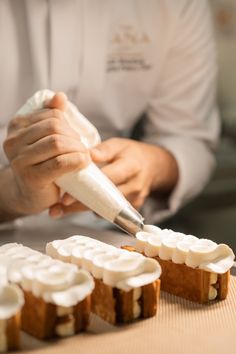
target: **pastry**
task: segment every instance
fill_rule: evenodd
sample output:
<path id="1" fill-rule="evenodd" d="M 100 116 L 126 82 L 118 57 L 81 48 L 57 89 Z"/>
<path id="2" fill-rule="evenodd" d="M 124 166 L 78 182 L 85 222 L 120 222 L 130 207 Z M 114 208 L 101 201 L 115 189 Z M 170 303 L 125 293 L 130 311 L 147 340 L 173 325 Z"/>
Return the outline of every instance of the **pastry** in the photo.
<path id="1" fill-rule="evenodd" d="M 23 293 L 19 287 L 15 285 L 8 283 L 6 273 L 6 269 L 0 265 L 0 352 L 5 352 L 9 350 L 14 350 L 20 348 L 20 321 L 21 309 L 24 303 Z"/>
<path id="2" fill-rule="evenodd" d="M 95 288 L 92 294 L 92 311 L 103 319 L 113 324 L 130 322 L 138 318 L 147 318 L 155 315 L 157 310 L 159 297 L 160 283 L 159 277 L 161 272 L 161 269 L 158 263 L 137 253 L 131 253 L 106 244 L 97 240 L 83 236 L 73 236 L 64 240 L 56 240 L 47 244 L 46 253 L 52 257 L 67 262 L 72 263 L 85 270 L 89 271 L 95 279 Z"/>
<path id="3" fill-rule="evenodd" d="M 200 303 L 206 303 L 213 300 L 222 300 L 226 298 L 228 291 L 229 276 L 230 274 L 229 270 L 232 266 L 234 262 L 234 255 L 232 250 L 225 244 L 219 244 L 207 239 L 200 239 L 191 235 L 186 235 L 166 229 L 164 230 L 152 225 L 146 225 L 143 231 L 137 233 L 134 247 L 123 247 L 128 250 L 139 252 L 156 260 L 161 266 L 162 270 L 161 277 L 161 289 L 172 294 Z"/>
<path id="4" fill-rule="evenodd" d="M 90 304 L 91 300 L 90 295 L 94 287 L 94 281 L 88 272 L 79 269 L 74 265 L 65 264 L 64 262 L 54 260 L 50 257 L 19 244 L 13 243 L 0 247 L 0 264 L 6 268 L 8 281 L 12 284 L 16 284 L 23 290 L 25 303 L 22 309 L 22 329 L 28 333 L 40 339 L 48 339 L 55 336 L 62 337 L 72 335 L 85 329 L 88 325 L 90 310 Z"/>

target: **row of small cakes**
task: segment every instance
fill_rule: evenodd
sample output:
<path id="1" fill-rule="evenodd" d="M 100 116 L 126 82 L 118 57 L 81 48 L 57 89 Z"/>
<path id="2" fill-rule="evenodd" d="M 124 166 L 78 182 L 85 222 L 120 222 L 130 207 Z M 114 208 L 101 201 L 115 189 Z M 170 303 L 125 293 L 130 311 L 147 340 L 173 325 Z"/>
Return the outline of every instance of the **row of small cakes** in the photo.
<path id="1" fill-rule="evenodd" d="M 57 316 L 63 316 L 72 310 L 73 306 L 82 301 L 93 292 L 94 285 L 94 281 L 90 274 L 83 270 L 79 270 L 78 267 L 53 259 L 48 256 L 17 243 L 11 243 L 0 247 L 0 266 L 5 269 L 8 281 L 13 284 L 17 284 L 25 291 L 30 291 L 36 298 L 42 298 L 45 302 L 56 306 Z M 56 329 L 57 336 L 65 336 L 73 334 L 71 328 L 69 332 L 64 324 L 59 324 Z"/>
<path id="2" fill-rule="evenodd" d="M 229 270 L 233 265 L 235 256 L 232 250 L 226 244 L 219 244 L 207 239 L 200 239 L 191 235 L 187 235 L 167 229 L 160 229 L 159 227 L 151 225 L 145 225 L 144 230 L 136 233 L 135 248 L 138 252 L 141 252 L 148 257 L 158 257 L 163 260 L 170 260 L 177 264 L 185 264 L 190 267 L 202 269 L 210 272 L 222 274 Z"/>
<path id="3" fill-rule="evenodd" d="M 79 267 L 85 269 L 91 273 L 95 279 L 99 279 L 107 286 L 119 289 L 125 292 L 133 291 L 132 299 L 132 319 L 140 318 L 142 312 L 142 308 L 140 304 L 140 300 L 142 296 L 142 287 L 146 285 L 154 282 L 160 277 L 161 271 L 160 265 L 154 260 L 135 252 L 131 252 L 111 246 L 97 240 L 84 236 L 77 235 L 63 240 L 56 240 L 47 244 L 46 249 L 46 253 L 54 258 L 77 265 Z M 151 302 L 148 306 L 152 307 Z"/>
<path id="4" fill-rule="evenodd" d="M 160 277 L 161 271 L 160 265 L 152 259 L 145 257 L 138 253 L 120 249 L 89 237 L 76 235 L 64 240 L 56 240 L 47 244 L 46 249 L 46 253 L 52 257 L 67 262 L 72 263 L 88 271 L 97 279 L 102 279 L 103 282 L 108 285 L 126 291 L 151 283 Z"/>

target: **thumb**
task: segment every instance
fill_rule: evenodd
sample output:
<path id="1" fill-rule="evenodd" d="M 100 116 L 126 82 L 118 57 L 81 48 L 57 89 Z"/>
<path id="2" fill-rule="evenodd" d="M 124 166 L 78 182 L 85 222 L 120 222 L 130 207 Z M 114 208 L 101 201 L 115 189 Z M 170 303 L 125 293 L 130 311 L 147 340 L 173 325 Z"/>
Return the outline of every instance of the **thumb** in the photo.
<path id="1" fill-rule="evenodd" d="M 47 102 L 46 107 L 46 108 L 57 109 L 63 111 L 67 110 L 66 109 L 67 101 L 67 97 L 63 92 L 59 92 L 55 94 L 49 102 Z"/>
<path id="2" fill-rule="evenodd" d="M 116 159 L 118 155 L 122 152 L 126 145 L 125 143 L 125 139 L 113 138 L 112 138 L 103 142 L 90 150 L 90 152 L 92 159 L 95 163 L 101 163 L 110 162 Z"/>

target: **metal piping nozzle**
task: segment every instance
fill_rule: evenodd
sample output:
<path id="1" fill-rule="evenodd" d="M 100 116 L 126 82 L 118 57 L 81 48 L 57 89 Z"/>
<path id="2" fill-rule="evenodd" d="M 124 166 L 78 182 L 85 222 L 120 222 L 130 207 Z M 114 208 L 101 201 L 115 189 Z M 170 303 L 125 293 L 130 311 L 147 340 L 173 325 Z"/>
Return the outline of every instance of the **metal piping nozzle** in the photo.
<path id="1" fill-rule="evenodd" d="M 143 219 L 144 221 L 144 219 L 141 214 L 140 215 L 136 209 L 135 209 L 130 205 L 129 205 L 123 209 L 122 210 L 117 216 L 113 222 L 119 227 L 129 234 L 133 236 L 135 236 L 137 232 L 142 231 L 144 227 Z"/>

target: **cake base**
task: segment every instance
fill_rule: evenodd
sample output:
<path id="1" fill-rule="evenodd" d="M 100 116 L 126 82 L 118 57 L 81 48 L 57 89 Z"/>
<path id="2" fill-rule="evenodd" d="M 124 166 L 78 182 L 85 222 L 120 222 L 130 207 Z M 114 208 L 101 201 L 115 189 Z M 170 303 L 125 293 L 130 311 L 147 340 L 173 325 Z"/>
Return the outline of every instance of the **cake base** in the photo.
<path id="1" fill-rule="evenodd" d="M 95 288 L 92 294 L 92 311 L 97 315 L 106 321 L 112 324 L 119 324 L 131 322 L 137 318 L 145 318 L 151 317 L 156 314 L 159 302 L 160 286 L 160 281 L 159 279 L 152 283 L 141 287 L 141 293 L 140 297 L 137 301 L 140 308 L 140 313 L 138 317 L 134 316 L 134 289 L 127 292 L 116 288 L 113 288 L 103 283 L 102 280 L 94 279 L 95 283 Z"/>
<path id="2" fill-rule="evenodd" d="M 162 282 L 162 290 L 175 295 L 180 296 L 184 298 L 195 302 L 202 303 L 206 303 L 213 300 L 209 299 L 209 292 L 210 286 L 214 287 L 217 291 L 217 295 L 214 300 L 222 300 L 226 298 L 228 291 L 228 285 L 230 272 L 229 271 L 223 274 L 217 274 L 217 282 L 211 286 L 210 277 L 211 273 L 207 271 L 199 269 L 194 269 L 183 264 L 176 264 L 170 261 L 161 260 L 159 257 L 153 257 L 160 263 L 162 270 L 161 280 Z"/>
<path id="3" fill-rule="evenodd" d="M 7 319 L 6 326 L 7 348 L 7 350 L 16 350 L 20 348 L 20 338 L 21 318 L 21 314 L 20 312 L 18 313 L 9 319 Z"/>
<path id="4" fill-rule="evenodd" d="M 58 306 L 50 303 L 46 303 L 42 298 L 37 298 L 29 291 L 24 291 L 25 303 L 22 309 L 22 330 L 39 339 L 47 339 L 58 336 L 65 336 L 74 334 L 82 331 L 86 329 L 89 323 L 90 305 L 91 300 L 89 296 L 75 306 L 71 307 L 71 313 L 62 315 L 58 315 Z M 70 326 L 69 331 L 68 326 Z"/>
<path id="5" fill-rule="evenodd" d="M 223 274 L 217 274 L 217 279 L 215 283 L 211 284 L 211 273 L 207 271 L 200 269 L 196 268 L 192 268 L 184 264 L 177 264 L 171 261 L 162 260 L 157 256 L 152 258 L 156 260 L 161 264 L 162 272 L 160 277 L 161 281 L 161 290 L 165 291 L 167 292 L 201 304 L 210 302 L 209 295 L 211 285 L 217 292 L 216 300 L 222 300 L 226 298 L 228 291 L 228 285 L 229 281 L 230 273 L 229 271 Z M 125 246 L 121 248 L 128 250 L 137 252 L 134 247 Z"/>

